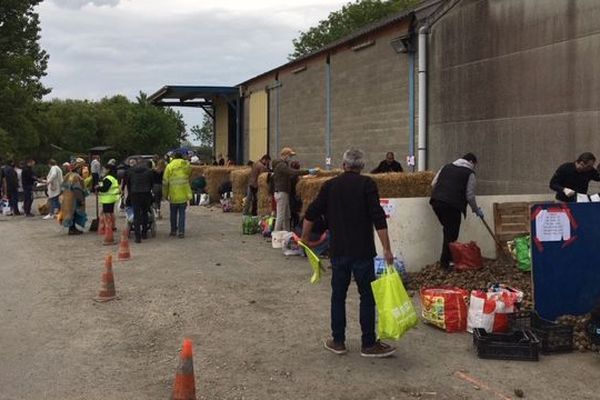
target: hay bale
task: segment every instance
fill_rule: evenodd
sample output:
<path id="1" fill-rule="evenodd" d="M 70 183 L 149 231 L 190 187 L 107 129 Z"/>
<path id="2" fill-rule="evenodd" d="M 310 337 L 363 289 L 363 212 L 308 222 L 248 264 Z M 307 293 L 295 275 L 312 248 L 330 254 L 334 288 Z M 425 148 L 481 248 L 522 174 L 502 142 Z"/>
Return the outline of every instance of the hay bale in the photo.
<path id="1" fill-rule="evenodd" d="M 368 174 L 376 183 L 379 191 L 380 198 L 398 198 L 421 197 L 428 197 L 431 193 L 431 183 L 436 173 L 429 171 L 422 172 L 402 173 Z"/>
<path id="2" fill-rule="evenodd" d="M 424 172 L 406 173 L 366 174 L 374 180 L 377 185 L 380 197 L 385 198 L 429 197 L 431 193 L 431 183 L 436 173 L 429 171 Z M 324 183 L 336 175 L 329 174 L 329 176 L 305 177 L 300 180 L 297 186 L 297 192 L 302 200 L 303 204 L 301 213 L 304 214 L 309 205 L 317 196 Z"/>
<path id="3" fill-rule="evenodd" d="M 251 168 L 244 168 L 232 171 L 231 171 L 230 175 L 232 184 L 233 198 L 233 212 L 242 212 L 243 208 L 243 198 L 246 196 L 249 179 L 251 171 Z"/>
<path id="4" fill-rule="evenodd" d="M 211 166 L 205 165 L 192 165 L 191 168 L 190 182 L 197 178 L 198 177 L 204 175 L 206 169 L 210 167 Z"/>
<path id="5" fill-rule="evenodd" d="M 269 186 L 267 183 L 267 179 L 268 173 L 261 173 L 258 179 L 258 193 L 257 195 L 258 199 L 257 206 L 259 215 L 271 215 L 272 209 L 272 196 L 269 192 Z"/>
<path id="6" fill-rule="evenodd" d="M 214 166 L 210 166 L 204 170 L 204 175 L 206 179 L 206 190 L 209 196 L 211 203 L 219 202 L 220 198 L 219 193 L 219 187 L 224 183 L 231 180 L 231 172 L 245 167 L 236 167 Z"/>

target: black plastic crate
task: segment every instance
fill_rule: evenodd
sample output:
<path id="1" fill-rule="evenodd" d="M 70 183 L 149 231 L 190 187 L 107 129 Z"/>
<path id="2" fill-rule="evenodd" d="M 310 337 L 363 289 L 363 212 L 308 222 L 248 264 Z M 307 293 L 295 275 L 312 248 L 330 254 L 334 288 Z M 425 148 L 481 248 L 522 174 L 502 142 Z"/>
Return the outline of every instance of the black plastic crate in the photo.
<path id="1" fill-rule="evenodd" d="M 508 314 L 511 332 L 526 329 L 531 329 L 537 336 L 541 343 L 541 353 L 546 354 L 561 353 L 573 351 L 573 327 L 556 323 L 542 318 L 534 311 L 519 311 L 519 312 Z"/>
<path id="2" fill-rule="evenodd" d="M 473 342 L 477 352 L 478 357 L 484 359 L 512 360 L 529 361 L 539 361 L 539 350 L 540 342 L 534 333 L 529 330 L 521 330 L 506 334 L 500 333 L 487 333 L 483 328 L 475 328 L 473 331 Z"/>

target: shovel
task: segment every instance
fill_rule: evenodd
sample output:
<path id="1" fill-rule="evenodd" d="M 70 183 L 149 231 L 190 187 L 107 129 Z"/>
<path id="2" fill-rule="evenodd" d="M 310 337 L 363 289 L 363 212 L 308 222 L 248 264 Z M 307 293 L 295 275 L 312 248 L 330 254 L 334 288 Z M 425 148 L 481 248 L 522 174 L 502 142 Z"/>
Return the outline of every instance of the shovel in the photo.
<path id="1" fill-rule="evenodd" d="M 99 214 L 98 195 L 96 191 L 96 218 L 91 221 L 91 225 L 90 226 L 89 231 L 93 232 L 97 232 L 99 227 Z"/>
<path id="2" fill-rule="evenodd" d="M 497 237 L 493 232 L 490 227 L 486 221 L 483 217 L 480 217 L 480 218 L 487 230 L 490 234 L 494 240 L 498 248 L 502 250 L 503 255 L 509 258 L 510 260 L 511 256 L 506 250 Z"/>

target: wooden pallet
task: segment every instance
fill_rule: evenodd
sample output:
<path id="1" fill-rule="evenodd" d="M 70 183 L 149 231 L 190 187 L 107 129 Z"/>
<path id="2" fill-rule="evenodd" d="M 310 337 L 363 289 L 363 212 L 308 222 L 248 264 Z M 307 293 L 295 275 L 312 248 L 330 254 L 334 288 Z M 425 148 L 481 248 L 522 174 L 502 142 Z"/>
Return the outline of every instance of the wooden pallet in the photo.
<path id="1" fill-rule="evenodd" d="M 508 202 L 504 203 L 493 203 L 494 223 L 494 228 L 496 236 L 500 242 L 505 243 L 510 240 L 512 240 L 516 237 L 529 234 L 530 232 L 530 203 L 526 202 Z"/>

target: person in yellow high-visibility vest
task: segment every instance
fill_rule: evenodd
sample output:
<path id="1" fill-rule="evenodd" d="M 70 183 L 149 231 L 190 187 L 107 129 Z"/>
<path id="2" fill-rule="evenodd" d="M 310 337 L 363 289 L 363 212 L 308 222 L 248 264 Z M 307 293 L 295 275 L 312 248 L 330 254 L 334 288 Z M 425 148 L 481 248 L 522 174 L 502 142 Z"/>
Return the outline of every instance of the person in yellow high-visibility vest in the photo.
<path id="1" fill-rule="evenodd" d="M 102 206 L 102 212 L 106 222 L 109 223 L 111 227 L 115 228 L 115 220 L 114 209 L 115 205 L 119 199 L 121 194 L 120 186 L 116 177 L 116 166 L 108 164 L 107 167 L 107 172 L 100 186 L 98 187 L 99 201 Z"/>
<path id="2" fill-rule="evenodd" d="M 185 212 L 187 203 L 192 199 L 192 192 L 190 182 L 191 167 L 189 161 L 182 159 L 181 153 L 177 152 L 173 155 L 173 159 L 167 166 L 163 175 L 163 194 L 170 203 L 170 223 L 171 225 L 170 236 L 177 236 L 182 239 L 185 234 Z"/>

